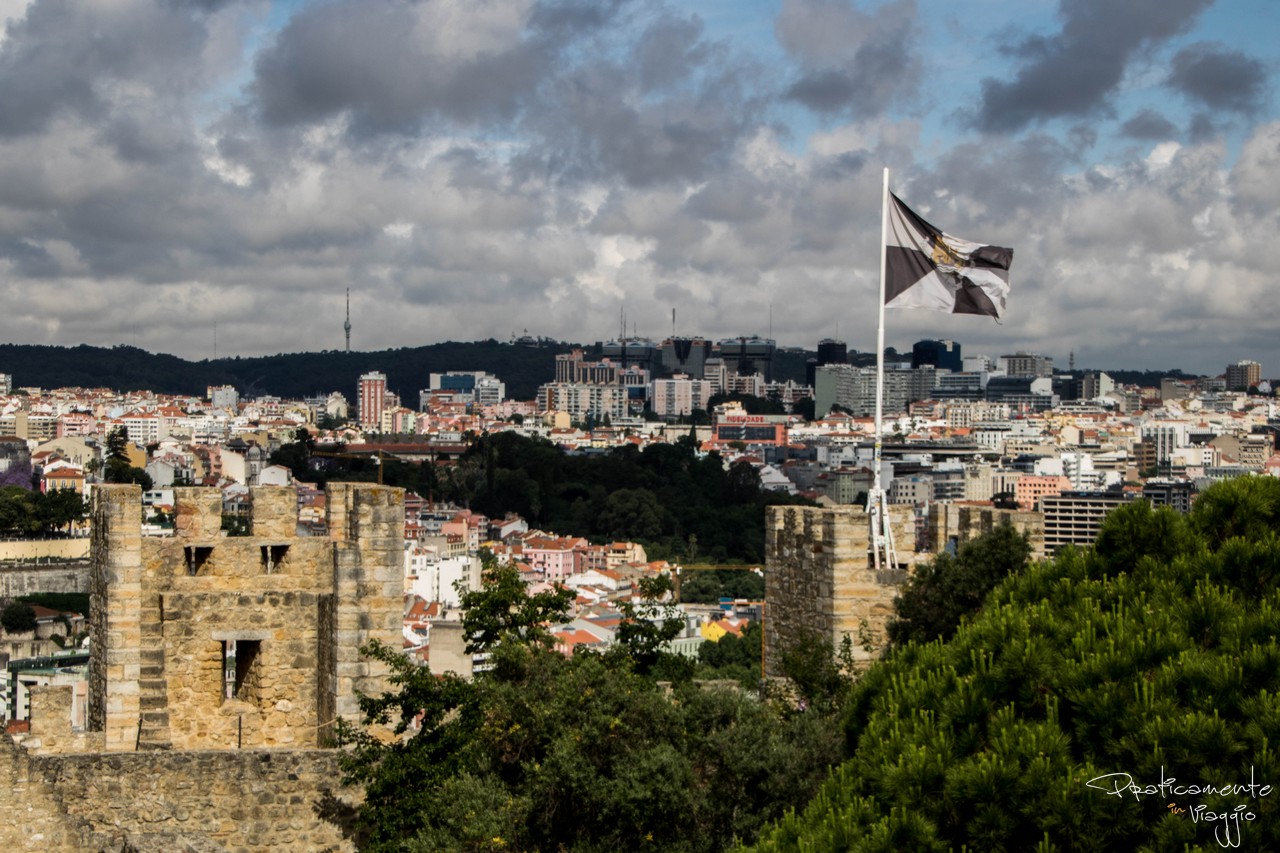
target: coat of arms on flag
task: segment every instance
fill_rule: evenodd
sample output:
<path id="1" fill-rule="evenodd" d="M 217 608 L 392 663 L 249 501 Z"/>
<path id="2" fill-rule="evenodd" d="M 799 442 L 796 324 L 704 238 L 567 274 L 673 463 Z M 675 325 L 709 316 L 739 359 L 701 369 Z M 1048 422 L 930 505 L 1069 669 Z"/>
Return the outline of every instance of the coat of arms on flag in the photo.
<path id="1" fill-rule="evenodd" d="M 946 234 L 920 217 L 890 192 L 886 234 L 884 299 L 887 307 L 923 308 L 954 313 L 990 315 L 998 320 L 1004 312 L 1009 287 L 1008 272 L 1013 253 L 1013 249 L 976 243 Z"/>

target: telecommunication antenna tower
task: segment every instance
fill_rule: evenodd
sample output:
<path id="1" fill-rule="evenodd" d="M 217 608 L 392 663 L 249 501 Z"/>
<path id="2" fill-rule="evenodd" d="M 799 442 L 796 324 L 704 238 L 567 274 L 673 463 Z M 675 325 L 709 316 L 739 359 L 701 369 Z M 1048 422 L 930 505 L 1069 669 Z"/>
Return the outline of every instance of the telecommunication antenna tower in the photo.
<path id="1" fill-rule="evenodd" d="M 350 337 L 351 333 L 350 308 L 350 303 L 349 288 L 346 289 L 346 318 L 344 323 L 345 341 L 345 346 L 346 352 L 350 353 Z"/>

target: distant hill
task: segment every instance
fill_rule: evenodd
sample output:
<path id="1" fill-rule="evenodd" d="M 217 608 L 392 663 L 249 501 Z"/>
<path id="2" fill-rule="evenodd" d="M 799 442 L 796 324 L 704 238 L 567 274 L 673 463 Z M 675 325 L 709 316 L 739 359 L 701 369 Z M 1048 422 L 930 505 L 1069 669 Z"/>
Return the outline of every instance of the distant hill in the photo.
<path id="1" fill-rule="evenodd" d="M 234 385 L 244 397 L 271 394 L 289 399 L 340 391 L 353 401 L 359 375 L 376 369 L 387 375 L 390 389 L 399 393 L 404 404 L 416 408 L 418 391 L 429 386 L 429 373 L 456 370 L 486 371 L 504 380 L 509 398 L 532 399 L 538 386 L 554 378 L 554 356 L 572 349 L 568 344 L 544 344 L 533 348 L 491 341 L 448 342 L 419 347 L 373 352 L 340 352 L 289 353 L 262 357 L 189 361 L 170 355 L 150 353 L 134 347 L 0 345 L 0 372 L 12 374 L 14 385 L 47 388 L 70 387 L 107 387 L 121 391 L 150 389 L 162 393 L 203 396 L 209 385 Z"/>
<path id="2" fill-rule="evenodd" d="M 555 356 L 575 348 L 574 344 L 543 342 L 536 347 L 490 341 L 446 342 L 419 347 L 371 352 L 344 352 L 284 353 L 271 356 L 193 361 L 123 345 L 107 348 L 86 346 L 67 347 L 0 344 L 0 373 L 12 374 L 15 387 L 106 387 L 123 391 L 148 389 L 161 393 L 203 396 L 210 385 L 233 385 L 245 398 L 267 394 L 288 398 L 300 398 L 340 391 L 353 401 L 359 375 L 374 370 L 387 374 L 389 388 L 399 394 L 403 404 L 416 409 L 418 391 L 429 386 L 429 373 L 455 370 L 486 371 L 505 382 L 509 399 L 532 400 L 539 386 L 555 378 Z M 778 352 L 774 370 L 778 379 L 804 381 L 804 363 L 809 353 Z M 584 345 L 588 358 L 599 357 L 598 347 Z"/>
<path id="3" fill-rule="evenodd" d="M 386 374 L 390 389 L 400 394 L 403 404 L 416 408 L 418 391 L 429 386 L 429 373 L 456 370 L 487 371 L 506 383 L 509 399 L 532 400 L 539 386 L 554 379 L 555 356 L 581 346 L 588 358 L 600 358 L 599 344 L 574 344 L 543 341 L 536 347 L 490 340 L 473 342 L 445 342 L 418 347 L 372 352 L 343 352 L 287 353 L 270 356 L 192 361 L 122 345 L 109 348 L 85 346 L 68 347 L 0 344 L 0 373 L 12 374 L 15 387 L 107 387 L 121 391 L 150 389 L 162 393 L 203 396 L 209 385 L 233 385 L 245 397 L 269 394 L 287 398 L 299 398 L 340 391 L 353 401 L 359 375 L 376 369 Z M 775 354 L 774 373 L 777 381 L 805 382 L 805 362 L 817 353 L 786 347 Z M 1106 371 L 1117 383 L 1159 387 L 1160 378 L 1194 379 L 1180 370 L 1152 371 L 1114 369 Z M 853 364 L 875 366 L 874 353 L 852 353 L 850 359 Z M 887 357 L 898 357 L 891 346 Z"/>

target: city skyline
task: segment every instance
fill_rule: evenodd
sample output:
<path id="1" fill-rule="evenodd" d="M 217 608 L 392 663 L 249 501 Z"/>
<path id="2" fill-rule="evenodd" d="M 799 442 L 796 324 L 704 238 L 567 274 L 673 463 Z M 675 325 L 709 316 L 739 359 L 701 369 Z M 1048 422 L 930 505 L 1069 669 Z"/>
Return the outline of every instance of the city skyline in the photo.
<path id="1" fill-rule="evenodd" d="M 1028 4 L 988 0 L 960 12 L 942 0 L 634 3 L 496 1 L 487 4 L 302 2 L 0 0 L 0 298 L 0 340 L 26 344 L 128 344 L 197 360 L 222 355 L 343 349 L 346 289 L 355 351 L 531 333 L 573 342 L 615 337 L 621 314 L 639 336 L 760 334 L 795 347 L 833 336 L 863 351 L 874 348 L 881 168 L 891 168 L 895 193 L 947 232 L 1015 248 L 1005 324 L 920 311 L 888 313 L 888 341 L 954 338 L 974 352 L 1040 351 L 1088 367 L 1175 368 L 1212 375 L 1241 359 L 1280 364 L 1280 348 L 1263 311 L 1271 273 L 1261 247 L 1277 229 L 1280 137 L 1274 81 L 1280 54 L 1263 0 Z"/>

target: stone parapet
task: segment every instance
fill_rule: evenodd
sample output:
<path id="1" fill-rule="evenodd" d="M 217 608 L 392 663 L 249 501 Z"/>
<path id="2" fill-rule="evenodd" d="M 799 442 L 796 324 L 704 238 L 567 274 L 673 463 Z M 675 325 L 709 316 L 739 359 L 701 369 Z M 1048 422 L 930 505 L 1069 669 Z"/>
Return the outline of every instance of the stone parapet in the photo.
<path id="1" fill-rule="evenodd" d="M 31 764 L 32 758 L 7 735 L 0 733 L 0 789 L 5 793 L 0 798 L 0 847 L 11 853 L 79 853 L 86 849 L 86 831 L 61 808 L 61 800 L 51 783 L 38 771 L 33 772 Z"/>
<path id="2" fill-rule="evenodd" d="M 777 676 L 782 653 L 814 635 L 838 648 L 846 636 L 851 640 L 855 659 L 870 660 L 875 653 L 862 648 L 869 643 L 875 649 L 884 645 L 886 626 L 893 614 L 893 600 L 907 576 L 915 555 L 914 526 L 910 507 L 890 507 L 890 521 L 901 568 L 876 570 L 870 558 L 870 521 L 864 509 L 855 505 L 826 508 L 785 506 L 768 508 L 766 520 L 766 616 L 764 620 L 766 675 Z"/>
<path id="3" fill-rule="evenodd" d="M 1034 559 L 1042 559 L 1045 555 L 1044 517 L 1042 513 L 1035 511 L 1003 509 L 990 505 L 966 503 L 936 503 L 930 506 L 928 550 L 937 554 L 950 546 L 959 546 L 988 533 L 1007 521 L 1018 531 L 1027 535 Z"/>
<path id="4" fill-rule="evenodd" d="M 212 488 L 183 487 L 174 489 L 175 535 L 184 540 L 212 540 L 223 537 L 222 524 L 222 495 L 220 490 Z"/>
<path id="5" fill-rule="evenodd" d="M 337 750 L 170 751 L 87 755 L 29 756 L 0 734 L 0 783 L 10 795 L 0 799 L 0 843 L 6 850 L 69 853 L 128 849 L 142 851 L 245 851 L 249 853 L 276 851 L 354 851 L 349 820 L 354 801 L 340 788 Z"/>
<path id="6" fill-rule="evenodd" d="M 89 582 L 93 639 L 90 656 L 88 733 L 71 730 L 67 688 L 33 690 L 31 731 L 20 748 L 6 737 L 0 743 L 0 789 L 14 792 L 0 801 L 0 844 L 13 851 L 343 851 L 355 849 L 342 818 L 352 807 L 337 797 L 338 751 L 325 749 L 336 717 L 360 720 L 355 691 L 376 694 L 388 689 L 386 666 L 363 659 L 358 649 L 374 638 L 398 647 L 402 603 L 403 491 L 374 485 L 340 484 L 329 488 L 330 538 L 297 536 L 296 500 L 292 489 L 255 490 L 251 537 L 227 537 L 221 531 L 221 495 L 215 489 L 177 489 L 177 535 L 166 538 L 141 537 L 141 490 L 135 485 L 106 485 L 95 491 Z"/>
<path id="7" fill-rule="evenodd" d="M 251 507 L 250 528 L 252 536 L 282 540 L 290 540 L 296 537 L 298 519 L 297 492 L 293 487 L 281 486 L 262 486 L 251 488 Z"/>

